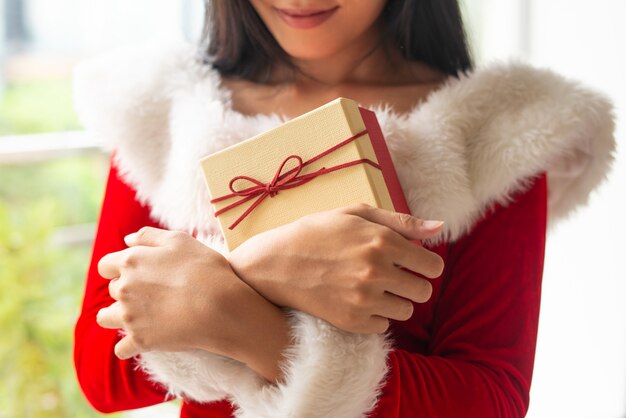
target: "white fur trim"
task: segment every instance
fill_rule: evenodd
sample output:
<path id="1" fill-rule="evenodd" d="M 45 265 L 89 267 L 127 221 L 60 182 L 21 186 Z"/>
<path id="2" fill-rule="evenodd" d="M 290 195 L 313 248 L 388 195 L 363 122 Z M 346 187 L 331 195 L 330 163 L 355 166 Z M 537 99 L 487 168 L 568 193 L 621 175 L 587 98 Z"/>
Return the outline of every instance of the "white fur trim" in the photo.
<path id="1" fill-rule="evenodd" d="M 240 362 L 200 350 L 185 352 L 151 352 L 142 354 L 139 358 L 140 367 L 149 374 L 152 380 L 165 386 L 170 394 L 203 403 L 224 399 L 228 399 L 237 407 L 236 418 L 305 418 L 317 416 L 328 418 L 362 418 L 372 411 L 375 406 L 388 369 L 386 361 L 391 346 L 382 335 L 355 334 L 342 331 L 322 320 L 300 312 L 290 311 L 291 332 L 294 344 L 283 353 L 284 360 L 281 366 L 285 378 L 278 384 L 270 384 Z"/>
<path id="2" fill-rule="evenodd" d="M 399 116 L 386 108 L 375 108 L 412 213 L 420 217 L 447 221 L 442 240 L 453 241 L 468 232 L 487 207 L 496 202 L 506 203 L 512 194 L 528 185 L 533 177 L 545 171 L 548 175 L 550 193 L 549 214 L 551 223 L 566 216 L 588 199 L 589 193 L 607 176 L 615 148 L 612 106 L 604 96 L 553 73 L 519 64 L 497 64 L 449 81 L 408 114 Z M 75 74 L 75 100 L 79 116 L 90 133 L 102 139 L 110 149 L 117 149 L 117 162 L 126 178 L 138 191 L 139 197 L 150 205 L 154 216 L 170 228 L 211 234 L 219 231 L 212 212 L 207 191 L 198 168 L 198 161 L 202 157 L 276 126 L 285 120 L 277 115 L 246 117 L 232 110 L 229 91 L 222 87 L 217 72 L 198 63 L 190 47 L 160 49 L 134 49 L 81 64 Z"/>
<path id="3" fill-rule="evenodd" d="M 292 312 L 290 317 L 294 344 L 284 355 L 284 382 L 277 385 L 267 385 L 260 390 L 250 391 L 237 390 L 233 395 L 233 400 L 238 409 L 236 417 L 241 418 L 307 418 L 314 417 L 337 418 L 363 418 L 374 408 L 388 369 L 386 364 L 389 345 L 383 336 L 356 334 L 341 331 L 322 320 L 300 312 Z"/>
<path id="4" fill-rule="evenodd" d="M 262 383 L 262 379 L 244 364 L 226 357 L 220 356 L 201 350 L 183 352 L 147 352 L 139 356 L 138 361 L 141 368 L 150 376 L 151 380 L 161 384 L 168 390 L 168 394 L 192 400 L 201 403 L 211 402 L 225 399 L 234 392 L 244 390 L 251 392 L 258 391 Z"/>
<path id="5" fill-rule="evenodd" d="M 553 224 L 568 215 L 578 206 L 585 203 L 591 191 L 605 179 L 614 157 L 614 124 L 611 104 L 605 97 L 553 73 L 519 64 L 498 64 L 449 81 L 406 117 L 399 120 L 383 113 L 381 123 L 412 213 L 423 218 L 446 220 L 446 229 L 439 239 L 454 241 L 469 231 L 488 207 L 494 203 L 507 204 L 513 194 L 527 187 L 535 176 L 547 171 L 549 184 L 549 223 Z"/>

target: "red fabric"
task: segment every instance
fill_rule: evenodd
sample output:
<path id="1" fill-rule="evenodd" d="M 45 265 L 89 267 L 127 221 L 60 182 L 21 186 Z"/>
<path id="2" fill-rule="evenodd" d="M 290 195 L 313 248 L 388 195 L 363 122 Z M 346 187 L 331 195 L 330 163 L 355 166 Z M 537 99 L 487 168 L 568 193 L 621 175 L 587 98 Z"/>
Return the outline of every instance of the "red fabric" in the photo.
<path id="1" fill-rule="evenodd" d="M 396 347 L 389 360 L 390 372 L 383 396 L 372 417 L 503 418 L 524 417 L 528 407 L 537 333 L 547 218 L 547 183 L 545 174 L 536 180 L 531 189 L 518 195 L 508 207 L 496 206 L 486 214 L 469 235 L 446 247 L 442 246 L 435 249 L 447 262 L 442 278 L 433 281 L 434 297 L 427 304 L 417 305 L 411 321 L 395 324 Z"/>
<path id="2" fill-rule="evenodd" d="M 474 228 L 473 232 L 453 244 L 431 248 L 444 258 L 446 266 L 443 276 L 433 281 L 434 296 L 428 303 L 416 305 L 412 320 L 392 325 L 396 349 L 389 357 L 390 372 L 379 403 L 371 418 L 414 418 L 418 417 L 457 418 L 523 417 L 526 411 L 534 358 L 544 254 L 547 208 L 546 177 L 542 175 L 527 192 L 519 193 L 509 207 L 494 206 Z M 116 169 L 111 169 L 88 277 L 82 313 L 76 325 L 75 360 L 78 378 L 85 395 L 97 410 L 109 412 L 151 405 L 165 400 L 165 391 L 152 383 L 129 361 L 117 360 L 112 351 L 118 337 L 116 332 L 100 328 L 95 321 L 97 310 L 113 302 L 108 294 L 107 282 L 97 274 L 97 261 L 105 254 L 125 248 L 123 237 L 145 225 L 160 226 L 150 218 L 148 209 L 137 202 L 133 190 L 120 181 Z M 232 417 L 232 410 L 227 402 L 205 405 L 184 403 L 181 418 Z"/>

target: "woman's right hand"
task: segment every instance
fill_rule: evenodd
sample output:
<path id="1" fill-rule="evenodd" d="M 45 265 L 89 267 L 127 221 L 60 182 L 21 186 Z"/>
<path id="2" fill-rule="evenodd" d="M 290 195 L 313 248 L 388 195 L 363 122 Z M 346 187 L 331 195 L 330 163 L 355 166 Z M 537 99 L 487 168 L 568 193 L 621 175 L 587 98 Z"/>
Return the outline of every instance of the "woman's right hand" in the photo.
<path id="1" fill-rule="evenodd" d="M 233 269 L 239 277 L 273 303 L 305 312 L 325 320 L 343 330 L 361 333 L 379 333 L 387 330 L 390 319 L 403 321 L 411 318 L 413 311 L 413 302 L 422 303 L 430 298 L 432 291 L 430 282 L 398 267 L 398 265 L 432 279 L 441 275 L 444 265 L 440 256 L 410 241 L 432 237 L 441 232 L 443 222 L 421 220 L 412 216 L 380 209 L 364 204 L 358 204 L 308 215 L 290 223 L 251 237 L 230 253 L 227 257 Z"/>

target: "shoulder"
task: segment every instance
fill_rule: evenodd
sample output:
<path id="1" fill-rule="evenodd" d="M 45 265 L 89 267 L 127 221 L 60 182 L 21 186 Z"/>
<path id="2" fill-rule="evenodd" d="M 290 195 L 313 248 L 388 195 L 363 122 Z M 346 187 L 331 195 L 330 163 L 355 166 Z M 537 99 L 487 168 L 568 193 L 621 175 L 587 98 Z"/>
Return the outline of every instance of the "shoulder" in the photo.
<path id="1" fill-rule="evenodd" d="M 136 189 L 139 200 L 143 203 L 150 203 L 151 197 L 157 192 L 166 174 L 165 169 L 172 146 L 172 130 L 178 125 L 184 124 L 176 114 L 186 113 L 177 100 L 183 92 L 196 91 L 206 101 L 225 101 L 230 100 L 219 87 L 219 74 L 208 66 L 202 64 L 199 58 L 197 48 L 183 42 L 167 44 L 145 43 L 117 49 L 88 59 L 78 64 L 73 73 L 73 97 L 75 110 L 88 135 L 99 142 L 108 151 L 114 151 L 114 161 L 123 180 Z"/>
<path id="2" fill-rule="evenodd" d="M 547 172 L 549 194 L 548 211 L 551 225 L 587 202 L 589 194 L 608 176 L 615 152 L 613 105 L 607 97 L 593 89 L 548 70 L 517 63 L 500 63 L 490 65 L 448 80 L 441 88 L 431 94 L 426 101 L 407 116 L 405 133 L 412 138 L 388 136 L 393 145 L 414 156 L 415 164 L 425 168 L 407 184 L 421 213 L 449 221 L 444 239 L 454 241 L 469 231 L 490 206 L 497 203 L 506 205 L 514 201 L 515 193 L 529 188 L 534 178 Z"/>
<path id="3" fill-rule="evenodd" d="M 137 128 L 145 129 L 147 122 L 160 124 L 167 123 L 172 100 L 178 90 L 189 84 L 194 84 L 200 80 L 212 79 L 211 86 L 217 86 L 216 73 L 200 63 L 196 49 L 191 45 L 182 43 L 170 44 L 140 44 L 114 50 L 86 60 L 76 66 L 73 77 L 73 92 L 75 109 L 82 123 L 92 134 L 100 137 L 105 146 L 114 147 L 116 143 L 126 137 L 125 131 Z M 214 88 L 213 95 L 219 94 Z"/>

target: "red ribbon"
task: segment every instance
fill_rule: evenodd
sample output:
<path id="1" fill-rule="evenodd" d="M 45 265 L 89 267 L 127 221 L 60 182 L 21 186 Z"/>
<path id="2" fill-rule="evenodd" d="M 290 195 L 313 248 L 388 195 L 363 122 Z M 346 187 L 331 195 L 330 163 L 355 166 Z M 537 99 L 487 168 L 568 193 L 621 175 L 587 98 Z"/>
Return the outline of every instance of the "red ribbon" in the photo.
<path id="1" fill-rule="evenodd" d="M 270 182 L 264 183 L 248 176 L 242 175 L 232 178 L 229 183 L 229 189 L 233 192 L 213 199 L 209 202 L 213 203 L 239 196 L 245 197 L 215 212 L 215 217 L 250 200 L 258 196 L 257 200 L 240 216 L 228 228 L 232 230 L 253 210 L 268 196 L 273 197 L 280 191 L 300 186 L 308 182 L 321 175 L 362 163 L 366 163 L 371 165 L 376 168 L 381 169 L 378 164 L 368 159 L 363 159 L 355 160 L 328 168 L 324 167 L 312 173 L 299 175 L 303 168 L 343 146 L 360 137 L 368 133 L 364 130 L 335 145 L 319 154 L 304 162 L 300 156 L 296 155 L 291 155 L 285 158 L 280 165 L 273 178 Z M 234 189 L 234 183 L 238 180 L 246 180 L 254 184 L 254 186 L 238 191 Z M 295 167 L 284 173 L 282 171 L 287 163 L 290 159 L 294 159 L 298 162 Z"/>

